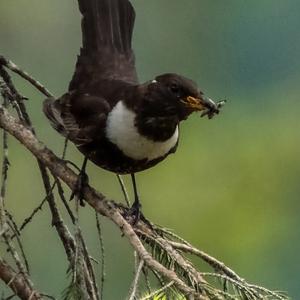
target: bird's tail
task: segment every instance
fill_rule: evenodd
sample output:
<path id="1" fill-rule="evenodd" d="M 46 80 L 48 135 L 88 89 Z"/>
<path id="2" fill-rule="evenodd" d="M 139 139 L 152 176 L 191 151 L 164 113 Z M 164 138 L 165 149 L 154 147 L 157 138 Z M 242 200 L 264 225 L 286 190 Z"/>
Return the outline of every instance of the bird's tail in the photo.
<path id="1" fill-rule="evenodd" d="M 108 77 L 107 72 L 114 72 L 115 75 L 120 77 L 119 73 L 123 73 L 121 66 L 126 69 L 132 70 L 132 77 L 135 81 L 134 57 L 131 45 L 132 36 L 135 18 L 135 12 L 129 0 L 78 0 L 80 12 L 82 13 L 82 46 L 80 54 L 77 61 L 75 72 L 69 86 L 69 90 L 77 89 L 82 87 L 88 82 L 92 82 L 95 77 L 99 78 L 101 76 Z"/>
<path id="2" fill-rule="evenodd" d="M 82 23 L 83 47 L 83 51 L 90 52 L 100 51 L 104 47 L 108 47 L 112 49 L 112 51 L 117 51 L 123 53 L 130 52 L 132 35 L 135 16 L 134 10 L 129 0 L 78 0 L 79 4 L 79 8 L 83 16 Z"/>

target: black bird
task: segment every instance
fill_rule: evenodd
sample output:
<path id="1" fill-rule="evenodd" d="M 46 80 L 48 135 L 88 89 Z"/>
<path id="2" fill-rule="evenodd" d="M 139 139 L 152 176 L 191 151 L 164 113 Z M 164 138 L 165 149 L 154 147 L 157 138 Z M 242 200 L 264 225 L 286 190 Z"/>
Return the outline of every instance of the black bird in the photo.
<path id="1" fill-rule="evenodd" d="M 54 128 L 65 137 L 72 141 L 85 156 L 82 175 L 88 160 L 105 169 L 118 174 L 131 174 L 135 195 L 135 200 L 131 209 L 135 223 L 140 215 L 140 204 L 137 192 L 134 174 L 155 165 L 177 150 L 179 134 L 179 123 L 187 118 L 194 111 L 203 111 L 210 116 L 219 112 L 219 106 L 204 96 L 193 81 L 177 74 L 163 74 L 141 85 L 137 78 L 134 55 L 131 44 L 135 15 L 134 9 L 128 0 L 79 0 L 79 7 L 82 14 L 82 40 L 83 44 L 78 57 L 74 74 L 69 86 L 69 91 L 57 100 L 51 98 L 44 101 L 44 112 Z"/>

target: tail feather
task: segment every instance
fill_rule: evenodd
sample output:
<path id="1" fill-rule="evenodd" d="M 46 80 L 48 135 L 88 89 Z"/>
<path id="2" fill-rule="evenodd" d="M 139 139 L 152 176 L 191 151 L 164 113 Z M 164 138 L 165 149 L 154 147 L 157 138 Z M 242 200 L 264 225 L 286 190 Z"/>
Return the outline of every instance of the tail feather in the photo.
<path id="1" fill-rule="evenodd" d="M 131 51 L 131 43 L 135 14 L 134 10 L 129 0 L 79 0 L 79 8 L 83 16 L 82 23 L 83 45 L 83 50 L 88 53 L 102 50 L 103 46 L 116 50 L 121 53 L 127 53 Z"/>
<path id="2" fill-rule="evenodd" d="M 82 14 L 82 46 L 73 77 L 69 85 L 69 90 L 79 89 L 83 89 L 91 85 L 100 78 L 105 79 L 119 79 L 131 82 L 137 82 L 137 77 L 134 63 L 135 61 L 131 45 L 135 16 L 135 12 L 129 0 L 78 0 L 80 10 Z"/>

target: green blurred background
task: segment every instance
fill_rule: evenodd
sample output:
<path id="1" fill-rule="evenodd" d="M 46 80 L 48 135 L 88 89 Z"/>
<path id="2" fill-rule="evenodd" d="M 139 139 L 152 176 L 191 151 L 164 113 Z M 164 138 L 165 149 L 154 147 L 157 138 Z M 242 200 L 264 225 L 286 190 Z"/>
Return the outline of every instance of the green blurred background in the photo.
<path id="1" fill-rule="evenodd" d="M 293 299 L 300 298 L 300 229 L 299 207 L 300 139 L 299 131 L 300 93 L 300 2 L 296 0 L 213 0 L 153 0 L 149 1 L 133 0 L 137 15 L 134 39 L 134 45 L 140 79 L 144 81 L 164 72 L 176 72 L 194 79 L 205 93 L 215 100 L 229 99 L 221 115 L 212 120 L 202 119 L 195 115 L 182 125 L 180 146 L 177 153 L 153 169 L 140 173 L 137 178 L 145 214 L 153 221 L 173 229 L 195 245 L 222 260 L 249 281 L 288 292 Z M 75 0 L 20 0 L 16 1 L 0 0 L 0 52 L 36 77 L 58 96 L 66 91 L 81 43 L 80 18 Z M 32 278 L 40 290 L 59 296 L 67 284 L 65 255 L 55 232 L 50 228 L 49 210 L 45 208 L 24 232 L 23 239 L 32 269 Z M 19 224 L 43 198 L 44 194 L 36 163 L 25 149 L 11 138 L 9 155 L 11 163 L 9 178 L 7 205 Z M 125 299 L 133 274 L 133 255 L 126 239 L 107 221 L 103 219 L 107 277 L 105 284 L 105 299 Z M 60 154 L 63 146 L 63 139 L 51 128 L 42 113 L 43 96 L 35 91 L 23 81 L 16 78 L 17 87 L 30 99 L 27 106 L 41 140 Z M 109 197 L 123 200 L 115 175 L 90 165 L 88 171 L 90 182 Z M 87 207 L 81 210 L 81 223 L 93 253 L 96 257 L 99 253 L 93 211 Z M 83 157 L 71 146 L 67 157 L 79 164 Z M 0 282 L 0 291 L 5 289 Z"/>

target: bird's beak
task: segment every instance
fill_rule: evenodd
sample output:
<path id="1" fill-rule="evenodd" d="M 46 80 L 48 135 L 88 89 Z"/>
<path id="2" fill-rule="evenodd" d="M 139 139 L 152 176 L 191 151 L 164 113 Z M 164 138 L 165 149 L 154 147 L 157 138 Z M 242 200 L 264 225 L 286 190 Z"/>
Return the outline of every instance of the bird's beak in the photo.
<path id="1" fill-rule="evenodd" d="M 190 108 L 195 111 L 200 111 L 208 109 L 209 110 L 214 110 L 216 109 L 216 105 L 215 102 L 210 99 L 203 96 L 202 96 L 198 98 L 191 96 L 189 96 L 181 100 L 188 108 Z"/>

